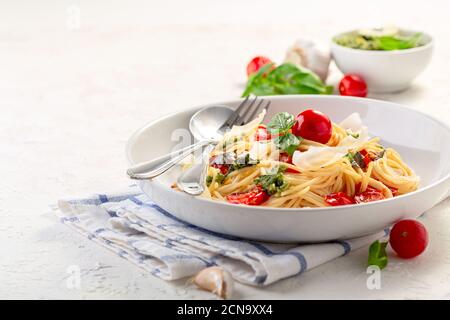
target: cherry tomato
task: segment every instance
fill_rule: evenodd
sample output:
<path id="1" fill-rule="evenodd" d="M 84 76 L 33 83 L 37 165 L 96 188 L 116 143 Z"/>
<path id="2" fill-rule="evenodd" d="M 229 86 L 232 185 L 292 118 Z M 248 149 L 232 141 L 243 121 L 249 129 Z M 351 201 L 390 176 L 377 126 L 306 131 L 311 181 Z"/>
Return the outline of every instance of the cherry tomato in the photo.
<path id="1" fill-rule="evenodd" d="M 288 153 L 282 152 L 284 153 L 280 153 L 279 160 L 280 162 L 284 162 L 290 164 L 292 164 L 292 155 L 291 157 Z M 295 173 L 299 173 L 300 171 L 291 168 L 287 168 L 286 171 L 286 172 Z"/>
<path id="2" fill-rule="evenodd" d="M 399 257 L 406 258 L 412 258 L 417 256 L 421 254 L 426 248 L 428 244 L 428 234 L 426 229 L 423 224 L 416 220 L 407 219 L 399 221 L 395 224 L 390 233 L 390 239 L 389 241 L 392 248 L 397 254 Z"/>
<path id="3" fill-rule="evenodd" d="M 363 78 L 357 75 L 353 74 L 346 74 L 342 79 L 339 84 L 339 91 L 341 95 L 345 96 L 349 96 L 366 97 L 367 95 L 367 87 L 366 83 Z"/>
<path id="4" fill-rule="evenodd" d="M 383 193 L 379 190 L 369 186 L 364 192 L 356 194 L 354 198 L 356 202 L 357 203 L 364 203 L 376 201 L 385 199 Z"/>
<path id="5" fill-rule="evenodd" d="M 254 73 L 258 72 L 259 69 L 263 66 L 270 63 L 274 63 L 268 58 L 263 56 L 257 56 L 250 61 L 247 66 L 247 75 L 249 76 L 253 74 Z"/>
<path id="6" fill-rule="evenodd" d="M 255 140 L 258 141 L 262 141 L 269 140 L 271 139 L 271 135 L 272 134 L 268 133 L 267 128 L 263 125 L 259 125 L 257 130 L 255 134 Z"/>
<path id="7" fill-rule="evenodd" d="M 332 124 L 330 120 L 326 115 L 321 112 L 309 109 L 302 112 L 296 117 L 296 121 L 292 129 L 292 133 L 297 136 L 301 136 L 303 138 L 324 144 L 328 142 L 331 137 L 332 133 Z"/>
<path id="8" fill-rule="evenodd" d="M 267 194 L 261 186 L 257 186 L 247 192 L 239 193 L 234 193 L 227 196 L 226 197 L 227 201 L 234 204 L 257 205 L 259 205 L 263 203 L 268 200 L 270 196 Z"/>
<path id="9" fill-rule="evenodd" d="M 339 206 L 346 205 L 355 204 L 355 200 L 348 196 L 346 193 L 342 192 L 337 192 L 339 193 L 333 193 L 325 196 L 325 200 L 329 205 L 334 206 Z"/>
<path id="10" fill-rule="evenodd" d="M 359 152 L 363 157 L 363 161 L 365 165 L 366 168 L 368 165 L 372 160 L 372 158 L 370 154 L 364 149 L 362 150 L 359 151 Z"/>

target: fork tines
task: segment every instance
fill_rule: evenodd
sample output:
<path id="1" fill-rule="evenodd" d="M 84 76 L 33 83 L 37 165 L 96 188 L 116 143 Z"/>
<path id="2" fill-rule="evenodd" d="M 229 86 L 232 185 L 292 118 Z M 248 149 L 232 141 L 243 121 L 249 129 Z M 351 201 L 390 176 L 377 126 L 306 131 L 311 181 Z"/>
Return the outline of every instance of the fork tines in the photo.
<path id="1" fill-rule="evenodd" d="M 227 120 L 224 125 L 228 126 L 230 129 L 234 125 L 243 125 L 249 122 L 255 118 L 257 114 L 261 113 L 264 109 L 267 111 L 270 105 L 271 101 L 263 99 L 258 99 L 258 96 L 251 99 L 247 96 Z"/>

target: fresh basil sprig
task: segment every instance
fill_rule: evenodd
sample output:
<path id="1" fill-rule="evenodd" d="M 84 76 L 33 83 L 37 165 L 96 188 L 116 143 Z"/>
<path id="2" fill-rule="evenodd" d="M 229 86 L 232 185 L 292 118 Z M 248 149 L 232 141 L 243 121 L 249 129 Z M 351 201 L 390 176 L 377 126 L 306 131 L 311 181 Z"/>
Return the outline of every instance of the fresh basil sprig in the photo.
<path id="1" fill-rule="evenodd" d="M 266 129 L 272 134 L 277 134 L 278 136 L 274 139 L 274 143 L 278 149 L 287 152 L 291 156 L 300 144 L 302 139 L 289 132 L 289 131 L 295 123 L 295 119 L 294 116 L 286 112 L 281 112 L 276 114 L 268 124 Z"/>
<path id="2" fill-rule="evenodd" d="M 287 112 L 280 112 L 275 115 L 267 125 L 267 129 L 270 133 L 275 134 L 279 134 L 287 132 L 294 124 L 295 123 L 295 119 L 293 115 L 292 115 Z"/>
<path id="3" fill-rule="evenodd" d="M 374 241 L 369 248 L 368 265 L 373 265 L 377 266 L 381 269 L 380 270 L 385 268 L 388 264 L 388 260 L 386 252 L 386 247 L 388 243 L 389 242 L 381 242 L 378 240 Z"/>
<path id="4" fill-rule="evenodd" d="M 284 135 L 276 137 L 274 140 L 274 143 L 277 148 L 284 151 L 290 155 L 288 156 L 292 156 L 293 154 L 297 149 L 301 142 L 302 137 L 298 137 L 291 133 L 285 133 Z"/>
<path id="5" fill-rule="evenodd" d="M 316 74 L 309 70 L 304 68 L 300 68 L 293 64 L 289 63 L 285 63 L 273 69 L 274 64 L 270 63 L 265 65 L 249 78 L 245 89 L 242 95 L 244 97 L 252 94 L 256 96 L 267 95 L 300 94 L 331 94 L 333 91 L 333 86 L 326 86 Z"/>

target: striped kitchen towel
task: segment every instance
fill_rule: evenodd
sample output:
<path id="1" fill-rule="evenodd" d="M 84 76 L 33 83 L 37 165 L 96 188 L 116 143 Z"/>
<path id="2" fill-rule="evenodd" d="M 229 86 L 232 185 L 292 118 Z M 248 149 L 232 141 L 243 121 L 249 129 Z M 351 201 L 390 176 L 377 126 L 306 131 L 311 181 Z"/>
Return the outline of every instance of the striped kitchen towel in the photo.
<path id="1" fill-rule="evenodd" d="M 205 267 L 218 265 L 228 270 L 237 281 L 251 285 L 264 286 L 285 278 L 291 277 L 364 246 L 386 235 L 387 230 L 370 236 L 343 241 L 315 244 L 277 244 L 252 241 L 212 232 L 179 220 L 155 204 L 134 185 L 124 192 L 112 194 L 100 194 L 81 199 L 70 199 L 60 200 L 56 211 L 62 222 L 70 226 L 90 239 L 115 252 L 120 256 L 136 264 L 156 276 L 166 280 L 172 280 L 192 276 Z"/>

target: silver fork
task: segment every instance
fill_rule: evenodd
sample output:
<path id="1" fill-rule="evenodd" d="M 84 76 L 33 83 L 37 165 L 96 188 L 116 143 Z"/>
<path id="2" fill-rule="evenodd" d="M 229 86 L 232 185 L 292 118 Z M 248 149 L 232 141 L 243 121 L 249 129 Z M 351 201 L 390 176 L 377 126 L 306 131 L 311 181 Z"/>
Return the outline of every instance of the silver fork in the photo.
<path id="1" fill-rule="evenodd" d="M 209 145 L 218 143 L 218 139 L 205 139 L 197 142 L 191 145 L 166 155 L 146 162 L 140 163 L 128 169 L 127 172 L 128 176 L 133 179 L 149 179 L 157 177 L 179 163 L 189 155 L 206 146 Z M 267 101 L 261 98 L 257 104 L 258 97 L 251 99 L 247 96 L 217 131 L 220 136 L 223 136 L 227 130 L 231 129 L 233 125 L 243 125 L 253 120 L 256 115 L 264 109 L 266 110 L 269 108 L 271 101 Z"/>

